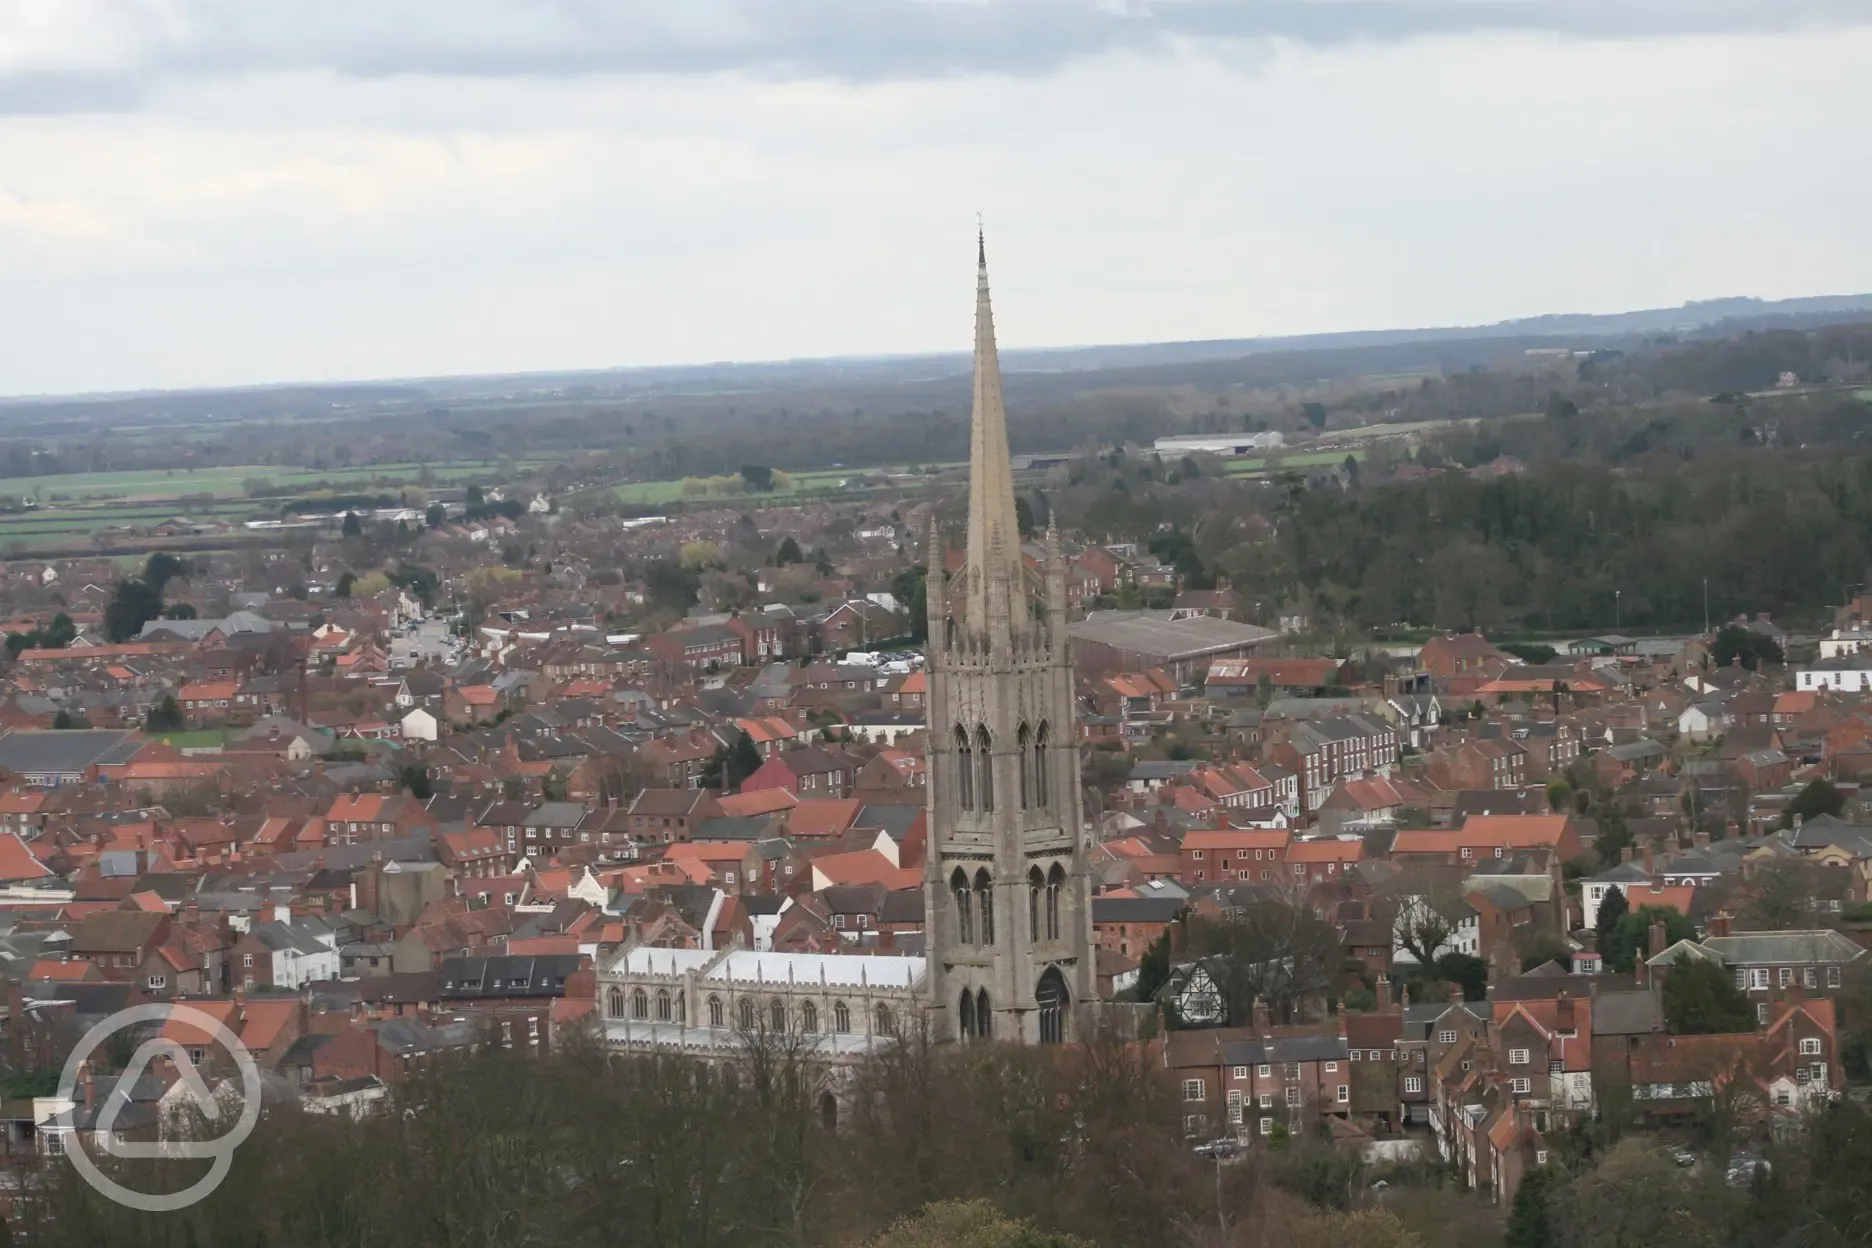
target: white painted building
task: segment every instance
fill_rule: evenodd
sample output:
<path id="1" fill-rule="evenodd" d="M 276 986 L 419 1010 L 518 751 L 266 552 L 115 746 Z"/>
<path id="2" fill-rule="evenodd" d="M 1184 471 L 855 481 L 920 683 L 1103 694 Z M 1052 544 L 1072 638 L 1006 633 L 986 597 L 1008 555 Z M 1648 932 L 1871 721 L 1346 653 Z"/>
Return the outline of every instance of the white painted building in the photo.
<path id="1" fill-rule="evenodd" d="M 718 951 L 637 947 L 621 951 L 598 971 L 598 997 L 606 1046 L 619 1051 L 679 1051 L 727 1056 L 741 1052 L 753 1037 L 783 1033 L 801 1038 L 824 1060 L 856 1059 L 919 1021 L 927 969 L 925 958 L 864 954 L 790 954 L 737 949 Z"/>
<path id="2" fill-rule="evenodd" d="M 1796 675 L 1797 689 L 1801 691 L 1872 691 L 1872 661 L 1862 656 L 1816 664 L 1798 671 Z"/>

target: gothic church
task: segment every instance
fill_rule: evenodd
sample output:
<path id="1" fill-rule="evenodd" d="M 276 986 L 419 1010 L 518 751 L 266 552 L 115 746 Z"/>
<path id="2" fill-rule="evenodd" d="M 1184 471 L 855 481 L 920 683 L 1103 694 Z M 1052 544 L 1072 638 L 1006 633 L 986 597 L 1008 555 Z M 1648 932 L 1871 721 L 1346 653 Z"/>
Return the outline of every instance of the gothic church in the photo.
<path id="1" fill-rule="evenodd" d="M 978 238 L 978 274 L 966 560 L 955 575 L 945 575 L 946 547 L 933 523 L 928 544 L 929 678 L 927 796 L 930 834 L 925 880 L 927 991 L 931 1025 L 938 1036 L 958 1040 L 986 1038 L 1029 1044 L 1069 1041 L 1096 997 L 1064 563 L 1056 536 L 1049 525 L 1038 572 L 1027 566 L 1018 523 L 983 243 Z"/>

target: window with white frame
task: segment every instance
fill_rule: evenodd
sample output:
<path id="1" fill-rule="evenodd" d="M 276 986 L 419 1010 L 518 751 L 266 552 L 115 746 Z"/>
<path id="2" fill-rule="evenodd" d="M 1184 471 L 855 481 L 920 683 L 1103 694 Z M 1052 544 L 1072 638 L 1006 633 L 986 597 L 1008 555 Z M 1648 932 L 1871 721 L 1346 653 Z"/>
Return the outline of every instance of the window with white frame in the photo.
<path id="1" fill-rule="evenodd" d="M 1182 1082 L 1183 1100 L 1187 1102 L 1198 1102 L 1205 1099 L 1205 1081 L 1201 1079 L 1187 1079 Z"/>
<path id="2" fill-rule="evenodd" d="M 1271 1076 L 1271 1065 L 1266 1063 L 1257 1065 L 1257 1077 L 1266 1078 Z"/>
<path id="3" fill-rule="evenodd" d="M 1548 1072 L 1550 1076 L 1561 1076 L 1564 1072 L 1564 1065 L 1562 1061 L 1558 1060 L 1550 1060 L 1548 1064 Z"/>
<path id="4" fill-rule="evenodd" d="M 1799 1043 L 1799 1051 L 1801 1055 L 1819 1055 L 1822 1051 L 1822 1044 L 1819 1038 L 1802 1038 Z"/>
<path id="5" fill-rule="evenodd" d="M 1817 986 L 1817 976 L 1816 969 L 1812 967 L 1805 967 L 1802 972 L 1802 979 L 1803 987 L 1807 989 L 1815 989 Z"/>
<path id="6" fill-rule="evenodd" d="M 1339 1103 L 1349 1103 L 1349 1085 L 1340 1084 L 1337 1089 L 1337 1099 Z"/>
<path id="7" fill-rule="evenodd" d="M 1758 1024 L 1764 1024 L 1768 1022 L 1769 1006 L 1767 1002 L 1757 1003 L 1756 1011 Z"/>
<path id="8" fill-rule="evenodd" d="M 1770 977 L 1768 968 L 1757 968 L 1749 970 L 1750 989 L 1767 989 L 1770 985 Z"/>
<path id="9" fill-rule="evenodd" d="M 1325 1073 L 1337 1073 L 1338 1069 L 1338 1062 L 1329 1061 L 1323 1064 Z"/>
<path id="10" fill-rule="evenodd" d="M 1273 1103 L 1273 1097 L 1272 1093 L 1262 1092 L 1257 1099 L 1258 1107 L 1262 1109 L 1268 1109 L 1272 1107 Z"/>
<path id="11" fill-rule="evenodd" d="M 1811 1066 L 1812 1073 L 1811 1078 L 1812 1082 L 1824 1085 L 1828 1082 L 1826 1065 L 1822 1063 L 1816 1063 Z"/>
<path id="12" fill-rule="evenodd" d="M 1302 1095 L 1300 1087 L 1289 1087 L 1286 1091 L 1285 1097 L 1286 1103 L 1290 1106 L 1301 1104 Z"/>
<path id="13" fill-rule="evenodd" d="M 1827 988 L 1840 988 L 1842 981 L 1842 972 L 1840 966 L 1828 966 L 1827 971 Z"/>
<path id="14" fill-rule="evenodd" d="M 1249 1066 L 1241 1065 L 1232 1068 L 1232 1078 L 1238 1080 L 1244 1080 L 1249 1078 Z"/>
<path id="15" fill-rule="evenodd" d="M 1509 1061 L 1511 1065 L 1527 1065 L 1530 1060 L 1530 1050 L 1523 1048 L 1514 1048 L 1509 1051 Z"/>
<path id="16" fill-rule="evenodd" d="M 1777 974 L 1778 986 L 1786 987 L 1792 984 L 1794 972 L 1792 967 L 1780 967 Z"/>
<path id="17" fill-rule="evenodd" d="M 1531 1092 L 1532 1084 L 1531 1080 L 1526 1078 L 1516 1078 L 1511 1081 L 1512 1092 L 1516 1094 L 1527 1094 Z"/>
<path id="18" fill-rule="evenodd" d="M 1404 1081 L 1404 1089 L 1406 1093 L 1411 1094 L 1422 1093 L 1422 1079 L 1416 1076 L 1407 1077 Z"/>
<path id="19" fill-rule="evenodd" d="M 1349 1052 L 1349 1060 L 1355 1062 L 1361 1060 L 1361 1051 L 1354 1049 Z"/>
<path id="20" fill-rule="evenodd" d="M 1271 1135 L 1274 1124 L 1274 1120 L 1271 1118 L 1264 1117 L 1259 1120 L 1258 1134 L 1265 1136 Z"/>
<path id="21" fill-rule="evenodd" d="M 1457 1033 L 1452 1030 L 1445 1030 L 1438 1033 L 1438 1043 L 1446 1045 L 1454 1044 L 1457 1039 Z"/>
<path id="22" fill-rule="evenodd" d="M 1192 1136 L 1204 1133 L 1206 1125 L 1206 1115 L 1191 1115 L 1184 1118 L 1184 1130 L 1186 1135 Z"/>

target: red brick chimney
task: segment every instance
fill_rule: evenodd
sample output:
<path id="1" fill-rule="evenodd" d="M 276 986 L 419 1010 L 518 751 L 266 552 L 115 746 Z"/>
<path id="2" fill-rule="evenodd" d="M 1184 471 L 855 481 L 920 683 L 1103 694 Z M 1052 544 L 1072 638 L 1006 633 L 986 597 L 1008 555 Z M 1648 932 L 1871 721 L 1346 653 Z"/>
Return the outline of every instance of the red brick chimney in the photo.
<path id="1" fill-rule="evenodd" d="M 1654 863 L 1653 848 L 1649 843 L 1644 847 L 1643 860 L 1643 864 L 1646 874 L 1649 875 L 1654 872 Z"/>
<path id="2" fill-rule="evenodd" d="M 1381 974 L 1376 978 L 1375 995 L 1378 1010 L 1388 1010 L 1391 1006 L 1391 982 L 1389 976 Z"/>
<path id="3" fill-rule="evenodd" d="M 1661 921 L 1654 921 L 1650 926 L 1648 936 L 1648 958 L 1654 958 L 1660 955 L 1665 951 L 1667 935 L 1666 925 Z"/>
<path id="4" fill-rule="evenodd" d="M 1575 1005 L 1567 989 L 1559 989 L 1556 1000 L 1556 1021 L 1558 1030 L 1564 1033 L 1571 1034 L 1577 1031 L 1575 1016 Z"/>

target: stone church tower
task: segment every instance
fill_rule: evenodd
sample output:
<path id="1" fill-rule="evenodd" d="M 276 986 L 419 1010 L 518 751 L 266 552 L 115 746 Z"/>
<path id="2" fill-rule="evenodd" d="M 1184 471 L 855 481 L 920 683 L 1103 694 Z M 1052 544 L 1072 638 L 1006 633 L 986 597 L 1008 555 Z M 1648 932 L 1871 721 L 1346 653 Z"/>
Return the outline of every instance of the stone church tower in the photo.
<path id="1" fill-rule="evenodd" d="M 983 243 L 979 243 L 967 557 L 959 572 L 945 579 L 945 546 L 933 524 L 928 545 L 929 677 L 927 794 L 929 837 L 926 872 L 926 946 L 932 1026 L 940 1037 L 1054 1044 L 1072 1038 L 1081 1007 L 1097 1001 L 1082 817 L 1073 675 L 1068 634 L 1064 562 L 1050 526 L 1039 574 L 1026 567 L 1018 525 Z"/>

